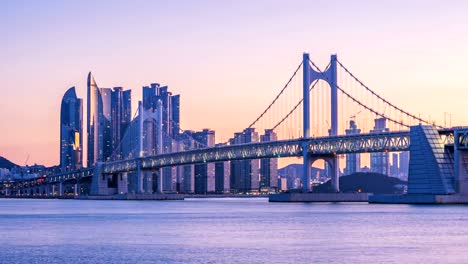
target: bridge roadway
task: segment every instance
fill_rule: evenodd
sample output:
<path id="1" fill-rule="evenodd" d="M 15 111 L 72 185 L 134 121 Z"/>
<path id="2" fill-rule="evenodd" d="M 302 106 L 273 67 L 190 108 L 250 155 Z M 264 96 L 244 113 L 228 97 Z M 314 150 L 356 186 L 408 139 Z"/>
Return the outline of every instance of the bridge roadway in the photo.
<path id="1" fill-rule="evenodd" d="M 285 140 L 234 145 L 206 148 L 131 159 L 127 160 L 102 163 L 102 172 L 106 174 L 111 174 L 135 171 L 139 168 L 145 170 L 159 169 L 165 167 L 194 164 L 238 160 L 290 157 L 300 157 L 303 153 L 303 148 L 306 147 L 309 154 L 313 156 L 322 156 L 355 153 L 360 153 L 400 151 L 408 151 L 410 144 L 410 135 L 409 131 L 402 131 L 398 132 L 375 133 L 352 135 L 320 137 L 303 139 Z"/>
<path id="2" fill-rule="evenodd" d="M 155 170 L 160 168 L 173 166 L 235 160 L 292 157 L 301 157 L 305 146 L 308 152 L 311 156 L 326 156 L 351 153 L 361 153 L 395 151 L 408 151 L 410 144 L 410 131 L 395 132 L 376 133 L 352 135 L 320 137 L 304 139 L 283 140 L 275 141 L 243 144 L 199 149 L 131 159 L 126 160 L 102 163 L 102 173 L 109 174 L 137 171 L 139 167 L 144 170 Z M 94 172 L 94 168 L 85 168 L 79 170 L 32 179 L 9 182 L 2 183 L 5 184 L 14 190 L 27 189 L 39 189 L 44 186 L 56 184 L 60 186 L 64 183 L 80 183 L 80 181 L 93 176 Z"/>
<path id="3" fill-rule="evenodd" d="M 410 131 L 400 131 L 398 132 L 374 133 L 352 135 L 320 137 L 304 139 L 283 140 L 277 141 L 242 144 L 192 150 L 131 159 L 127 160 L 102 163 L 101 172 L 107 174 L 136 171 L 139 167 L 144 170 L 153 170 L 164 167 L 211 162 L 217 162 L 233 160 L 291 157 L 301 157 L 305 146 L 309 154 L 316 157 L 325 157 L 339 154 L 402 151 L 408 151 L 410 146 Z M 78 170 L 34 179 L 2 182 L 13 189 L 34 188 L 49 184 L 78 183 L 93 176 L 95 168 L 86 168 Z M 439 130 L 439 134 L 446 139 L 442 140 L 446 146 L 454 146 L 454 129 Z M 456 138 L 465 149 L 468 149 L 468 132 L 464 132 Z"/>

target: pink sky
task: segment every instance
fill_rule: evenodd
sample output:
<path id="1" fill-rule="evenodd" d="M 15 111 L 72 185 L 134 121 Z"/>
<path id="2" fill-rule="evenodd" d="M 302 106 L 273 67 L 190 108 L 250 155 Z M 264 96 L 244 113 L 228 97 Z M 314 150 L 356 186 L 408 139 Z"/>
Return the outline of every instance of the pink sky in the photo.
<path id="1" fill-rule="evenodd" d="M 414 113 L 421 113 L 443 123 L 444 112 L 452 113 L 452 125 L 468 125 L 467 100 L 468 84 L 466 72 L 468 68 L 468 4 L 464 1 L 446 1 L 442 7 L 439 1 L 319 1 L 151 1 L 80 1 L 73 2 L 43 1 L 6 1 L 0 2 L 0 28 L 4 41 L 0 42 L 1 63 L 0 70 L 0 155 L 22 165 L 29 154 L 29 164 L 57 165 L 59 161 L 59 123 L 61 98 L 69 87 L 76 86 L 78 95 L 86 101 L 86 75 L 91 69 L 100 87 L 122 86 L 133 89 L 134 107 L 141 96 L 141 86 L 156 82 L 169 86 L 170 90 L 182 96 L 181 116 L 183 129 L 196 129 L 207 128 L 216 129 L 218 141 L 224 141 L 248 125 L 265 107 L 282 87 L 301 59 L 302 52 L 310 52 L 312 59 L 324 67 L 331 53 L 336 53 L 345 64 L 371 87 L 391 101 Z"/>

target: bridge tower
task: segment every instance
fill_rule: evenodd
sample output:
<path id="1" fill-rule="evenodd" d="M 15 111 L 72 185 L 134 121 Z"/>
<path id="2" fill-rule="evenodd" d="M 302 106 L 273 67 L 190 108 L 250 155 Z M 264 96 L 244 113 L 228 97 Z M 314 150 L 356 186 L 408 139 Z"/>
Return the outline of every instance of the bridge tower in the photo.
<path id="1" fill-rule="evenodd" d="M 320 72 L 311 67 L 309 54 L 304 52 L 303 57 L 303 138 L 310 138 L 310 87 L 312 83 L 319 80 L 323 80 L 329 84 L 331 90 L 330 95 L 331 100 L 330 104 L 331 110 L 331 126 L 329 130 L 329 135 L 334 136 L 338 135 L 338 99 L 337 76 L 337 55 L 331 55 L 330 63 L 330 67 L 323 72 Z M 304 170 L 303 168 L 304 177 L 303 192 L 310 192 L 310 169 L 312 160 L 306 144 L 303 147 L 303 152 Z M 331 179 L 332 187 L 335 192 L 339 192 L 339 160 L 337 156 L 332 157 L 333 162 L 328 163 L 331 170 Z"/>

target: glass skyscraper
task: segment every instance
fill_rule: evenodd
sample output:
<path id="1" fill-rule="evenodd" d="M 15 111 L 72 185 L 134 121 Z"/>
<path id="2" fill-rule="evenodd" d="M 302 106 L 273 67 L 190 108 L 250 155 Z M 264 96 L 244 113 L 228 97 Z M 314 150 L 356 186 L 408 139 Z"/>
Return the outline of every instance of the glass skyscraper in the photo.
<path id="1" fill-rule="evenodd" d="M 196 164 L 194 167 L 194 175 L 195 193 L 203 194 L 215 191 L 215 163 L 206 163 L 204 164 Z M 203 147 L 215 147 L 215 131 L 207 129 L 205 129 L 202 131 L 193 133 L 192 136 L 195 141 Z"/>
<path id="2" fill-rule="evenodd" d="M 358 153 L 354 153 L 352 154 L 346 154 L 346 168 L 344 169 L 344 173 L 345 175 L 349 175 L 360 171 L 361 163 L 360 154 Z M 349 124 L 349 129 L 345 130 L 346 135 L 353 135 L 360 134 L 362 130 L 358 128 L 355 121 L 350 119 Z"/>
<path id="3" fill-rule="evenodd" d="M 388 175 L 390 174 L 389 167 L 389 153 L 387 152 L 383 152 L 381 153 L 370 153 L 370 168 L 372 172 L 380 173 L 381 174 Z M 375 123 L 374 129 L 369 132 L 371 133 L 376 133 L 389 132 L 389 130 L 386 126 L 386 118 L 376 118 L 375 121 L 374 119 Z"/>
<path id="4" fill-rule="evenodd" d="M 142 102 L 144 110 L 155 113 L 157 110 L 157 106 L 159 99 L 162 103 L 162 136 L 163 138 L 161 143 L 157 141 L 157 133 L 158 129 L 155 123 L 147 125 L 144 129 L 146 132 L 147 142 L 152 142 L 152 146 L 148 146 L 150 149 L 148 153 L 155 154 L 158 144 L 162 144 L 163 153 L 169 153 L 177 150 L 177 139 L 179 138 L 180 116 L 179 108 L 180 102 L 180 95 L 174 95 L 169 91 L 167 86 L 161 86 L 157 83 L 153 83 L 149 86 L 144 86 Z M 174 168 L 162 168 L 163 180 L 163 189 L 166 191 L 173 191 L 177 189 L 177 170 Z"/>
<path id="5" fill-rule="evenodd" d="M 278 168 L 278 160 L 275 158 L 268 159 L 261 159 L 260 164 L 260 187 L 261 191 L 275 191 L 277 188 L 278 176 L 277 172 Z M 260 142 L 273 141 L 277 141 L 277 135 L 273 129 L 265 129 L 265 134 L 260 136 Z"/>
<path id="6" fill-rule="evenodd" d="M 174 95 L 169 91 L 167 86 L 161 86 L 157 83 L 153 83 L 149 86 L 143 86 L 143 108 L 146 110 L 152 109 L 155 112 L 157 108 L 157 104 L 158 100 L 161 100 L 163 105 L 163 118 L 162 122 L 163 130 L 163 136 L 168 136 L 174 139 L 178 137 L 180 124 L 180 95 Z"/>
<path id="7" fill-rule="evenodd" d="M 90 72 L 88 76 L 87 87 L 88 94 L 87 109 L 88 155 L 88 167 L 93 166 L 98 161 L 105 161 L 111 159 L 120 158 L 122 154 L 121 142 L 131 121 L 131 90 L 123 91 L 122 87 L 108 88 L 98 88 L 93 76 Z"/>
<path id="8" fill-rule="evenodd" d="M 231 183 L 230 185 L 232 192 L 238 192 L 242 193 L 249 192 L 255 192 L 259 190 L 259 171 L 260 163 L 258 159 L 248 160 L 231 161 Z M 234 138 L 229 140 L 230 145 L 241 144 L 246 143 L 259 142 L 258 132 L 256 132 L 254 128 L 248 128 L 241 132 L 235 133 Z"/>
<path id="9" fill-rule="evenodd" d="M 64 95 L 62 99 L 61 105 L 60 128 L 60 163 L 61 171 L 64 172 L 82 168 L 83 151 L 82 144 L 82 129 L 83 107 L 82 99 L 77 98 L 75 87 L 71 87 Z"/>
<path id="10" fill-rule="evenodd" d="M 90 167 L 94 165 L 98 161 L 103 161 L 103 142 L 104 138 L 103 131 L 103 123 L 102 119 L 103 113 L 103 102 L 100 91 L 97 85 L 91 72 L 89 72 L 87 80 L 87 133 L 88 137 L 87 146 L 87 166 Z"/>

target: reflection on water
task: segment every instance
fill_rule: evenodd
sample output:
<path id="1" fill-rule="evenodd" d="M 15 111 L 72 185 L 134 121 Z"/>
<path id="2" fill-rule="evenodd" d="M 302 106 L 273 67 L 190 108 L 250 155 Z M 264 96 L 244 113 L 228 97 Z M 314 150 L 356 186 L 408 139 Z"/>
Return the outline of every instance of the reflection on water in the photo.
<path id="1" fill-rule="evenodd" d="M 0 263 L 208 263 L 361 263 L 365 262 L 380 263 L 468 263 L 468 206 L 426 206 L 347 204 L 294 204 L 268 203 L 266 199 L 194 199 L 182 201 L 104 201 L 0 199 Z"/>

